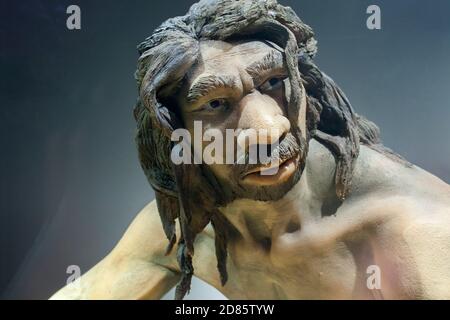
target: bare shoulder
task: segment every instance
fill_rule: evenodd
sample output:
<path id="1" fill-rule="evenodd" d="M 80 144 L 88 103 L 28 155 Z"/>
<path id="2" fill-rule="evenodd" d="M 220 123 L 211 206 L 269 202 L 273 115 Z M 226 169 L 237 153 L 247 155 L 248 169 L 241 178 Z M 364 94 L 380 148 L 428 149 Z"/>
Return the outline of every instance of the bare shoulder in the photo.
<path id="1" fill-rule="evenodd" d="M 386 213 L 383 225 L 377 228 L 380 241 L 379 245 L 392 255 L 391 259 L 401 265 L 402 277 L 409 283 L 415 283 L 414 290 L 420 298 L 431 299 L 450 299 L 450 207 L 448 200 L 450 196 L 439 182 L 437 187 L 430 183 L 429 188 L 424 190 L 422 186 L 409 192 L 395 192 L 391 189 L 391 195 L 383 197 L 378 197 L 370 203 L 374 204 L 371 211 L 374 216 Z"/>
<path id="2" fill-rule="evenodd" d="M 164 256 L 165 240 L 155 203 L 151 202 L 142 210 L 137 215 L 113 250 L 80 278 L 80 286 L 67 285 L 52 296 L 52 299 L 159 299 L 179 281 L 179 273 L 176 267 L 175 258 L 171 256 L 166 257 L 162 260 Z"/>
<path id="3" fill-rule="evenodd" d="M 168 243 L 168 241 L 163 231 L 162 224 L 160 220 L 156 201 L 151 201 L 138 213 L 114 249 L 111 253 L 114 256 L 119 259 L 130 259 L 165 262 L 166 266 L 170 268 L 176 269 L 176 264 L 173 256 L 165 257 L 165 249 Z"/>
<path id="4" fill-rule="evenodd" d="M 414 267 L 420 276 L 420 280 L 421 290 L 423 298 L 432 299 L 450 299 L 450 208 L 438 205 L 427 210 L 422 206 L 403 230 L 402 236 L 413 257 Z"/>
<path id="5" fill-rule="evenodd" d="M 402 288 L 401 282 L 409 285 L 406 294 L 411 294 L 411 297 L 429 299 L 450 299 L 450 207 L 445 199 L 445 190 L 436 187 L 435 193 L 429 194 L 433 188 L 431 184 L 429 189 L 425 191 L 421 189 L 405 191 L 394 188 L 382 193 L 374 192 L 361 197 L 351 205 L 350 214 L 358 214 L 364 223 L 358 223 L 357 227 L 365 224 L 371 227 L 367 230 L 373 231 L 379 262 L 383 264 L 386 274 L 398 273 L 400 283 L 395 284 Z M 392 284 L 392 279 L 388 280 L 389 284 Z"/>
<path id="6" fill-rule="evenodd" d="M 176 258 L 176 245 L 169 255 L 165 255 L 166 249 L 169 242 L 163 230 L 162 223 L 160 219 L 156 201 L 152 201 L 138 214 L 112 253 L 120 259 L 127 259 L 151 261 L 165 267 L 178 272 L 179 268 Z M 195 245 L 195 251 L 193 263 L 196 275 L 214 286 L 219 277 L 214 277 L 216 268 L 214 238 L 214 231 L 210 223 L 206 228 L 196 236 Z M 178 223 L 176 226 L 177 236 L 178 240 L 180 237 L 180 229 Z"/>
<path id="7" fill-rule="evenodd" d="M 180 276 L 175 249 L 170 255 L 165 255 L 166 248 L 168 241 L 164 233 L 155 201 L 152 201 L 139 212 L 118 243 L 108 255 L 80 278 L 81 287 L 67 285 L 52 296 L 52 299 L 159 299 L 179 281 Z M 214 256 L 214 249 L 211 231 L 209 229 L 198 235 L 196 253 L 193 264 L 199 266 L 196 275 L 205 275 L 200 277 L 214 285 L 208 277 L 211 273 L 209 269 Z"/>

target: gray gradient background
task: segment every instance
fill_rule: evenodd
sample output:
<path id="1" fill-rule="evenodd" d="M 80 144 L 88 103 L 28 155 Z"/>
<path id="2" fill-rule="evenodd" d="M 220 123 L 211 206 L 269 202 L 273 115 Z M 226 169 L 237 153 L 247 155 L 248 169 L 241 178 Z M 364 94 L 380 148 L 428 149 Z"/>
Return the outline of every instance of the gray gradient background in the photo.
<path id="1" fill-rule="evenodd" d="M 192 1 L 145 0 L 123 1 L 8 1 L 0 0 L 0 297 L 44 299 L 65 283 L 67 265 L 76 264 L 85 272 L 111 250 L 138 211 L 153 199 L 153 194 L 139 166 L 133 139 L 134 129 L 132 109 L 137 93 L 133 77 L 137 56 L 135 46 L 166 18 L 185 13 Z M 365 115 L 380 126 L 385 144 L 416 164 L 450 182 L 450 60 L 450 1 L 386 0 L 369 1 L 361 0 L 280 0 L 284 4 L 292 6 L 302 19 L 315 29 L 319 43 L 318 65 L 341 85 L 358 113 Z M 82 31 L 67 31 L 65 8 L 73 2 L 82 8 Z M 366 27 L 366 9 L 369 4 L 378 4 L 382 10 L 382 31 L 369 31 Z M 196 280 L 190 298 L 221 298 L 219 294 Z"/>

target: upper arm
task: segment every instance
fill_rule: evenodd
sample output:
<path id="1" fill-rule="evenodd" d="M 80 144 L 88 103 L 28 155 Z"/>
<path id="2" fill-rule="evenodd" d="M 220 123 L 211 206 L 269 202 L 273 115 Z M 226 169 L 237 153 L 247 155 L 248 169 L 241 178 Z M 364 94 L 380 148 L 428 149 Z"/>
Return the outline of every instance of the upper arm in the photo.
<path id="1" fill-rule="evenodd" d="M 418 272 L 420 279 L 420 284 L 423 298 L 428 299 L 450 299 L 450 212 L 449 208 L 442 208 L 442 211 L 436 212 L 428 212 L 422 218 L 416 219 L 410 223 L 408 228 L 406 228 L 403 234 L 404 238 L 408 244 L 413 256 L 414 267 Z"/>
<path id="2" fill-rule="evenodd" d="M 178 269 L 175 256 L 173 252 L 168 256 L 163 255 L 168 241 L 164 234 L 158 213 L 155 201 L 151 201 L 136 217 L 114 249 L 101 261 L 84 275 L 80 278 L 80 285 L 69 285 L 57 292 L 52 298 L 57 299 L 159 299 L 179 281 Z"/>
<path id="3" fill-rule="evenodd" d="M 169 255 L 165 255 L 166 248 L 169 242 L 163 230 L 162 224 L 159 216 L 156 201 L 152 201 L 138 214 L 129 227 L 116 246 L 110 254 L 111 258 L 119 262 L 123 260 L 130 260 L 151 261 L 160 265 L 163 265 L 172 270 L 178 270 L 178 266 L 174 252 Z M 177 231 L 177 238 L 179 236 Z"/>

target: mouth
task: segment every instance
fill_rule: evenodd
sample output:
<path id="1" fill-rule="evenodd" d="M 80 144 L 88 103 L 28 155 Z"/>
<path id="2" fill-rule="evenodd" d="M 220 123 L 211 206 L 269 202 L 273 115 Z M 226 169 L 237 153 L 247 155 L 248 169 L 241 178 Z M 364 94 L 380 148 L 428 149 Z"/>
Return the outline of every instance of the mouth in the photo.
<path id="1" fill-rule="evenodd" d="M 298 154 L 293 157 L 286 159 L 275 165 L 263 166 L 253 169 L 247 172 L 243 175 L 241 179 L 243 183 L 247 184 L 258 185 L 272 185 L 284 182 L 285 181 L 294 174 L 298 166 L 300 155 Z"/>

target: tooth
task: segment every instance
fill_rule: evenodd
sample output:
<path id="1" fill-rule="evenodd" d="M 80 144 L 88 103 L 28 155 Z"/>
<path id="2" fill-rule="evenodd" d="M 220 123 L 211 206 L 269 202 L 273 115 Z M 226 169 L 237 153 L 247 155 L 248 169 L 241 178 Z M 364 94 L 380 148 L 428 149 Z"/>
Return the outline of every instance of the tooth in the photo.
<path id="1" fill-rule="evenodd" d="M 273 167 L 271 167 L 266 169 L 262 169 L 260 172 L 260 175 L 266 176 L 269 175 L 273 175 L 277 174 L 277 173 L 279 169 L 279 167 L 277 166 Z"/>

